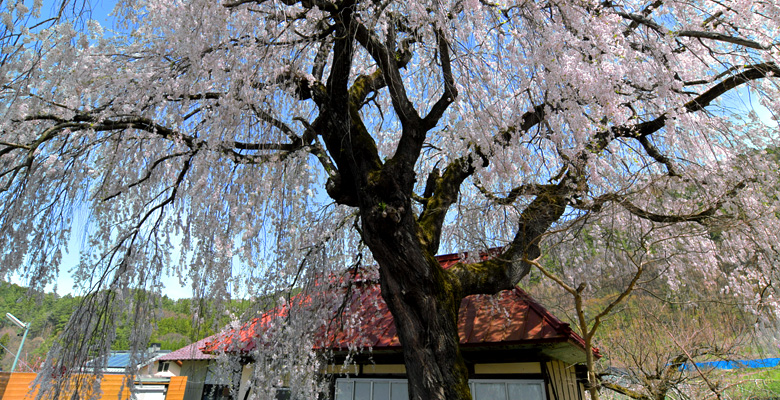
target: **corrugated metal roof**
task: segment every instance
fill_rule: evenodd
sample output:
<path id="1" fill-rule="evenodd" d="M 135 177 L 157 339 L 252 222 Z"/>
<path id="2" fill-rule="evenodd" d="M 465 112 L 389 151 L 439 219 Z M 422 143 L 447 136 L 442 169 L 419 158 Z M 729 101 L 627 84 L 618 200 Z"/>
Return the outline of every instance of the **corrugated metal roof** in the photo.
<path id="1" fill-rule="evenodd" d="M 515 288 L 492 295 L 474 295 L 466 297 L 461 302 L 458 319 L 459 338 L 462 346 L 472 346 L 525 345 L 551 343 L 567 343 L 584 351 L 584 342 L 581 337 L 571 330 L 570 326 L 556 318 L 521 289 Z M 319 331 L 317 348 L 339 350 L 358 347 L 371 347 L 374 351 L 386 349 L 400 349 L 400 344 L 393 318 L 380 293 L 379 284 L 360 276 L 359 282 L 351 288 L 350 296 L 341 315 L 349 316 L 351 320 L 361 321 L 361 325 L 351 328 L 343 328 L 336 317 L 329 325 Z M 259 332 L 276 318 L 286 315 L 287 309 L 276 308 L 245 324 L 238 331 L 230 330 L 205 342 L 201 349 L 207 352 L 249 352 L 257 346 Z M 437 257 L 445 269 L 462 258 L 457 253 Z"/>
<path id="2" fill-rule="evenodd" d="M 130 365 L 131 358 L 131 354 L 122 352 L 123 353 L 111 353 L 107 361 L 107 368 L 122 368 L 126 367 Z"/>
<path id="3" fill-rule="evenodd" d="M 135 361 L 130 351 L 113 351 L 108 354 L 104 371 L 113 372 L 119 371 L 124 372 L 127 367 L 136 367 L 140 365 L 146 365 L 160 356 L 171 353 L 171 350 L 162 350 L 158 351 L 136 355 Z M 91 360 L 85 364 L 88 367 L 96 366 L 101 367 L 102 363 L 98 360 Z M 132 364 L 134 360 L 137 364 L 136 366 Z"/>

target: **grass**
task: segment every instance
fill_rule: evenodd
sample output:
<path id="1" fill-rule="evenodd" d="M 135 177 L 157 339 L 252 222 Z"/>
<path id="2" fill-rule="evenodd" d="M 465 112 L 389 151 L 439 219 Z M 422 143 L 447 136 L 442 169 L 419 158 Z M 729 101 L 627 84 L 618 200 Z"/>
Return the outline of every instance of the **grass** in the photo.
<path id="1" fill-rule="evenodd" d="M 724 371 L 723 381 L 728 382 L 732 382 L 734 386 L 726 390 L 726 398 L 731 399 L 770 400 L 780 400 L 780 367 L 775 368 L 747 369 Z"/>

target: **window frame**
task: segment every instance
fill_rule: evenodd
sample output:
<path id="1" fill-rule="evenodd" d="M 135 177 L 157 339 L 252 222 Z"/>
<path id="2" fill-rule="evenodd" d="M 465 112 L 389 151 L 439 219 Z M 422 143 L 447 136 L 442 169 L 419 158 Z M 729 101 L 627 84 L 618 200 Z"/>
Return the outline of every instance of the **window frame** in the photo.
<path id="1" fill-rule="evenodd" d="M 170 366 L 170 362 L 166 361 L 160 361 L 162 362 L 158 362 L 158 364 L 157 373 L 166 372 L 169 370 Z"/>
<path id="2" fill-rule="evenodd" d="M 393 382 L 398 383 L 402 382 L 408 384 L 408 379 L 404 378 L 362 378 L 337 378 L 335 382 L 334 400 L 372 400 L 374 396 L 373 388 L 375 383 L 390 383 L 391 388 Z M 484 383 L 500 383 L 504 384 L 507 399 L 509 398 L 508 385 L 512 383 L 531 384 L 538 384 L 541 388 L 542 400 L 548 399 L 546 384 L 544 379 L 533 378 L 529 379 L 517 378 L 497 379 L 473 378 L 469 380 L 469 385 L 472 395 L 475 396 L 475 384 Z M 366 382 L 371 383 L 371 395 L 369 399 L 355 399 L 355 382 Z M 338 397 L 338 389 L 339 383 L 352 383 L 352 398 L 342 398 Z M 489 400 L 487 399 L 482 399 L 474 398 L 474 400 Z"/>

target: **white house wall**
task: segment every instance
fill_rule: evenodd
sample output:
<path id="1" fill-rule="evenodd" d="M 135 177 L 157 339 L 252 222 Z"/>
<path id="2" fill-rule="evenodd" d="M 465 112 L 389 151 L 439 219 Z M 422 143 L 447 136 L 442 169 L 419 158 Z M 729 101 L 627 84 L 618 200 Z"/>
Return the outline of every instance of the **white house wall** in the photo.
<path id="1" fill-rule="evenodd" d="M 182 361 L 182 364 L 178 372 L 181 376 L 187 376 L 188 378 L 186 385 L 185 394 L 183 400 L 201 400 L 208 370 L 209 364 L 209 360 L 196 360 L 192 361 Z"/>

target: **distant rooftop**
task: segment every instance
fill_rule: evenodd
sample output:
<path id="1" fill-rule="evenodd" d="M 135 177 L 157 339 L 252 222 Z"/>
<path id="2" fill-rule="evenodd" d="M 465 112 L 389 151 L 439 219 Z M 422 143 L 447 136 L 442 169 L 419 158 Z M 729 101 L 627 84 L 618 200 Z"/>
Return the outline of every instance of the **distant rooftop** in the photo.
<path id="1" fill-rule="evenodd" d="M 161 356 L 171 353 L 171 350 L 158 350 L 154 352 L 148 352 L 135 357 L 134 361 L 132 351 L 114 351 L 110 352 L 107 359 L 105 372 L 112 372 L 123 373 L 129 367 L 135 367 L 148 364 Z M 101 363 L 94 360 L 92 360 L 87 363 L 88 368 L 94 365 L 100 366 Z M 139 363 L 135 365 L 131 363 L 135 361 Z"/>
<path id="2" fill-rule="evenodd" d="M 207 342 L 215 341 L 217 335 L 212 335 L 182 348 L 157 358 L 162 361 L 173 361 L 196 360 L 206 360 L 215 358 L 214 354 L 207 354 L 201 351 L 201 348 L 205 346 Z"/>

